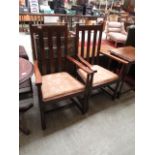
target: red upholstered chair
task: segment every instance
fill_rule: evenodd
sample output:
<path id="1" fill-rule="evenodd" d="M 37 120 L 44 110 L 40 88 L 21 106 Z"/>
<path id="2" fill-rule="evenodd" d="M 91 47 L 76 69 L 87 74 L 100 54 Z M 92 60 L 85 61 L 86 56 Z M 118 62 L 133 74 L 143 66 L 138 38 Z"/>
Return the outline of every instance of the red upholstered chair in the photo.
<path id="1" fill-rule="evenodd" d="M 30 28 L 32 45 L 34 61 L 34 71 L 35 75 L 36 83 L 38 90 L 39 103 L 41 116 L 41 121 L 42 129 L 46 129 L 45 114 L 53 104 L 63 100 L 63 101 L 67 100 L 73 101 L 82 112 L 82 113 L 86 113 L 86 107 L 88 103 L 88 97 L 90 81 L 94 73 L 86 67 L 81 64 L 76 60 L 73 57 L 69 56 L 68 45 L 68 34 L 67 25 L 49 25 L 30 25 Z M 73 72 L 77 68 L 76 67 L 87 73 L 87 82 L 85 83 L 80 82 L 76 77 Z M 74 56 L 74 52 L 70 55 Z M 73 71 L 71 70 L 73 66 Z"/>
<path id="2" fill-rule="evenodd" d="M 125 31 L 124 24 L 123 22 L 109 21 L 107 21 L 105 29 L 106 37 L 106 39 L 109 39 L 115 42 L 115 44 L 116 48 L 118 43 L 122 43 L 125 44 L 127 37 L 127 32 Z"/>

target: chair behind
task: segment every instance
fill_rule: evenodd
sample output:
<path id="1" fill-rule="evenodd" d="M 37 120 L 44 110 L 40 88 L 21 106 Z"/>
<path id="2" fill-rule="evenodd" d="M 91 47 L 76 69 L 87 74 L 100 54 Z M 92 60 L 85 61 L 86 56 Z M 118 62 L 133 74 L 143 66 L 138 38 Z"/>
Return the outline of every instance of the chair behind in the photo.
<path id="1" fill-rule="evenodd" d="M 76 54 L 79 55 L 84 58 L 89 62 L 92 64 L 94 64 L 96 58 L 98 63 L 99 59 L 99 55 L 101 43 L 103 27 L 103 23 L 102 23 L 98 25 L 81 25 L 77 24 L 76 27 Z M 81 32 L 81 37 L 80 35 Z"/>

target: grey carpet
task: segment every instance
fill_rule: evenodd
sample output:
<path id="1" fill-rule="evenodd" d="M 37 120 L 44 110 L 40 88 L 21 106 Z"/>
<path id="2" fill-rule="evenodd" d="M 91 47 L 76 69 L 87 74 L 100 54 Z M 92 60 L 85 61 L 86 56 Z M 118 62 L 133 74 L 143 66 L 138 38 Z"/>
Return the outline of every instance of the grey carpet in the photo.
<path id="1" fill-rule="evenodd" d="M 31 135 L 26 136 L 20 133 L 20 146 L 19 150 L 21 155 L 134 155 L 134 113 L 134 92 L 129 92 L 128 94 L 124 94 L 121 98 L 114 101 L 112 101 L 110 97 L 103 94 L 96 95 L 91 98 L 89 112 L 85 115 L 81 115 L 78 109 L 74 106 L 64 109 L 53 112 L 51 112 L 46 115 L 47 121 L 47 128 L 44 132 L 41 128 L 40 121 L 40 116 L 37 97 L 36 91 L 35 91 L 34 102 L 34 106 L 31 110 L 26 113 L 25 117 L 27 120 L 27 125 L 31 131 Z"/>

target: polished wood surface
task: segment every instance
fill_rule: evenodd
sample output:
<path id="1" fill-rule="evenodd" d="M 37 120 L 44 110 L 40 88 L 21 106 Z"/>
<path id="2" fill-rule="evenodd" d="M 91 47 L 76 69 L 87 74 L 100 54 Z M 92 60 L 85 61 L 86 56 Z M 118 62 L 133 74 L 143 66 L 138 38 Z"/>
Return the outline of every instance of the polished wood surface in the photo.
<path id="1" fill-rule="evenodd" d="M 129 62 L 124 60 L 120 58 L 115 56 L 116 55 L 112 55 L 110 51 L 115 49 L 117 49 L 113 47 L 108 45 L 102 45 L 100 51 L 100 53 L 112 59 L 124 64 L 128 64 Z"/>
<path id="2" fill-rule="evenodd" d="M 111 54 L 116 56 L 129 62 L 134 62 L 135 60 L 135 48 L 131 46 L 127 46 L 125 47 L 119 48 L 111 50 L 110 52 Z"/>
<path id="3" fill-rule="evenodd" d="M 120 63 L 122 64 L 119 74 L 121 78 L 121 82 L 120 87 L 118 93 L 119 91 L 118 97 L 121 93 L 122 94 L 132 89 L 130 89 L 124 92 L 122 92 L 122 89 L 124 84 L 125 78 L 128 73 L 131 66 L 131 65 L 135 63 L 135 48 L 131 46 L 127 46 L 119 48 L 114 48 L 109 46 L 108 48 L 104 48 L 104 47 L 105 46 L 101 47 L 101 51 L 100 52 L 104 55 L 113 60 L 115 60 Z"/>
<path id="4" fill-rule="evenodd" d="M 31 64 L 32 63 L 27 60 L 22 58 L 19 58 L 19 83 L 21 83 L 25 81 L 30 78 L 33 73 L 33 65 Z"/>

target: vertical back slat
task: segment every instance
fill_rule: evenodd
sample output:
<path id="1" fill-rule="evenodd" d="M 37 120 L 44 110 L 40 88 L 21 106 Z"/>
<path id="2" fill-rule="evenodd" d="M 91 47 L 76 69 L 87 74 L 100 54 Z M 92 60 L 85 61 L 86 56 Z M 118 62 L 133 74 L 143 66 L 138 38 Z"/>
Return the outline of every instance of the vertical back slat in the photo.
<path id="1" fill-rule="evenodd" d="M 67 33 L 68 35 L 67 28 L 67 23 L 65 28 L 64 35 L 64 55 L 67 55 L 68 53 L 68 40 Z M 65 71 L 66 69 L 67 64 L 65 63 L 67 63 L 65 59 L 65 56 L 64 59 L 64 61 L 63 62 Z"/>
<path id="2" fill-rule="evenodd" d="M 99 30 L 99 33 L 98 43 L 97 50 L 97 64 L 99 64 L 99 57 L 101 44 L 102 38 L 102 27 L 100 32 Z"/>
<path id="3" fill-rule="evenodd" d="M 79 24 L 77 24 L 76 27 L 76 33 L 75 44 L 76 48 L 75 46 L 76 51 L 76 55 L 80 54 L 79 53 L 79 49 L 78 51 L 79 47 Z"/>
<path id="4" fill-rule="evenodd" d="M 95 54 L 96 46 L 96 42 L 97 30 L 95 28 L 94 32 L 93 43 L 92 54 L 92 58 L 91 63 L 94 64 Z"/>
<path id="5" fill-rule="evenodd" d="M 45 74 L 46 74 L 47 70 L 46 69 L 46 58 L 45 54 L 44 41 L 44 37 L 42 29 L 42 27 L 39 32 L 39 41 L 40 51 L 41 57 L 42 61 L 41 59 L 42 65 L 42 73 Z"/>
<path id="6" fill-rule="evenodd" d="M 85 54 L 84 52 L 84 48 L 85 44 L 84 46 L 85 42 L 85 32 L 86 31 L 82 30 L 82 34 L 81 45 L 81 54 L 83 58 Z"/>
<path id="7" fill-rule="evenodd" d="M 50 65 L 49 63 L 50 67 L 50 72 L 53 72 L 54 70 L 54 57 L 53 44 L 53 39 L 52 35 L 53 37 L 52 33 L 53 34 L 51 30 L 49 34 L 48 32 L 48 43 L 49 53 L 49 57 Z"/>
<path id="8" fill-rule="evenodd" d="M 88 30 L 88 34 L 87 47 L 86 60 L 89 61 L 90 53 L 90 40 L 91 34 L 91 30 Z"/>
<path id="9" fill-rule="evenodd" d="M 60 36 L 61 30 L 59 33 L 58 31 L 56 37 L 57 51 L 57 63 L 58 61 L 57 66 L 55 66 L 57 71 L 60 71 L 58 70 L 62 69 L 62 52 L 61 48 L 62 50 L 61 45 L 61 34 Z"/>

